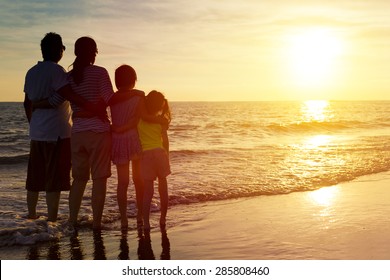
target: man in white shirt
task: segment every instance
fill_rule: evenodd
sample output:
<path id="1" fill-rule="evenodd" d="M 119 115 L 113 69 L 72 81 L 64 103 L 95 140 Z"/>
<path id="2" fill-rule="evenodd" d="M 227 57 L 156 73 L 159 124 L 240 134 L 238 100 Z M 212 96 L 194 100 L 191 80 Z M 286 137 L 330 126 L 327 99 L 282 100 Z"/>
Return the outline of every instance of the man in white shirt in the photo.
<path id="1" fill-rule="evenodd" d="M 38 218 L 36 208 L 38 200 L 39 192 L 46 191 L 46 200 L 48 211 L 48 220 L 53 222 L 57 220 L 58 210 L 61 191 L 65 191 L 70 189 L 70 171 L 71 167 L 70 146 L 71 124 L 71 111 L 69 102 L 64 99 L 59 92 L 66 91 L 69 86 L 66 72 L 64 68 L 58 64 L 62 56 L 66 46 L 63 46 L 61 36 L 55 33 L 49 33 L 41 40 L 41 49 L 44 60 L 39 62 L 28 71 L 26 75 L 24 88 L 25 96 L 24 106 L 27 118 L 30 125 L 30 153 L 26 183 L 27 195 L 28 218 L 33 219 Z M 51 108 L 33 110 L 32 102 L 37 102 L 45 99 L 50 101 Z"/>

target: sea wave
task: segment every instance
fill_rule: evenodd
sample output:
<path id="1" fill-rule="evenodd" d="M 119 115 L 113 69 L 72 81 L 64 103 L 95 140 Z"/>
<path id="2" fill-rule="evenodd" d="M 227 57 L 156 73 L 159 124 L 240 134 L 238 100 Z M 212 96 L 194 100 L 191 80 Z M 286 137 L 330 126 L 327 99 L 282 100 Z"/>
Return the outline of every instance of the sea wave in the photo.
<path id="1" fill-rule="evenodd" d="M 299 187 L 295 189 L 281 187 L 275 188 L 267 188 L 264 184 L 264 187 L 254 188 L 250 185 L 227 189 L 219 192 L 207 191 L 173 193 L 169 197 L 170 207 L 213 201 L 217 201 L 258 196 L 270 196 L 290 193 L 295 192 L 309 191 L 336 184 L 350 181 L 358 177 L 390 170 L 384 167 L 373 170 L 360 171 L 352 174 L 340 174 L 334 177 L 314 178 L 312 184 L 303 184 Z M 59 219 L 57 223 L 52 223 L 47 221 L 47 217 L 42 216 L 35 220 L 30 220 L 17 214 L 0 212 L 3 218 L 0 222 L 0 248 L 5 247 L 21 245 L 30 245 L 42 242 L 46 242 L 60 239 L 67 236 L 71 236 L 74 232 L 67 222 L 68 217 L 66 213 L 59 214 Z M 108 230 L 119 230 L 120 226 L 118 212 L 116 211 L 105 211 L 103 219 L 103 226 Z M 92 217 L 91 213 L 84 213 L 84 215 L 80 215 L 79 220 L 80 229 L 90 229 L 92 226 Z M 158 204 L 153 203 L 151 208 L 152 212 L 158 212 L 159 208 Z M 114 198 L 113 205 L 106 205 L 107 210 L 116 208 L 116 203 Z M 134 225 L 130 225 L 130 230 L 136 230 L 135 222 Z M 135 218 L 134 212 L 130 217 Z M 295 181 L 298 178 L 290 178 Z M 132 205 L 136 202 L 132 200 Z"/>
<path id="2" fill-rule="evenodd" d="M 388 103 L 355 103 L 350 106 L 350 102 L 332 104 L 333 111 L 322 121 L 312 120 L 300 112 L 294 104 L 288 103 L 283 107 L 280 103 L 270 106 L 264 103 L 250 104 L 197 104 L 175 104 L 177 110 L 169 131 L 170 141 L 170 158 L 172 173 L 168 178 L 169 183 L 170 207 L 195 203 L 255 196 L 269 196 L 316 189 L 349 181 L 361 176 L 390 170 L 390 141 Z M 45 218 L 32 221 L 21 217 L 26 212 L 24 183 L 29 148 L 28 131 L 19 130 L 19 124 L 9 124 L 6 117 L 2 123 L 2 128 L 7 125 L 7 133 L 0 134 L 0 165 L 5 172 L 1 178 L 0 223 L 0 246 L 20 245 L 52 240 L 59 237 L 68 235 L 66 223 L 68 216 L 68 203 L 66 199 L 61 200 L 60 209 L 60 222 L 56 225 L 48 224 Z M 108 181 L 107 195 L 103 224 L 109 229 L 120 229 L 120 222 L 116 196 L 117 180 L 115 167 L 112 167 L 113 175 Z M 92 223 L 90 204 L 92 188 L 86 187 L 85 202 L 81 207 L 80 220 L 89 229 Z M 128 213 L 133 220 L 136 212 L 134 187 L 129 187 Z M 156 188 L 156 196 L 153 200 L 152 211 L 159 211 L 159 200 Z M 40 213 L 45 212 L 46 207 L 42 199 Z M 8 116 L 16 115 L 13 111 Z"/>
<path id="3" fill-rule="evenodd" d="M 352 181 L 360 177 L 370 175 L 377 174 L 390 171 L 390 166 L 385 167 L 384 166 L 370 170 L 361 170 L 355 173 L 334 175 L 321 178 L 322 177 L 315 177 L 310 180 L 306 180 L 304 183 L 295 185 L 295 187 L 291 187 L 291 184 L 285 183 L 288 187 L 284 187 L 282 183 L 276 187 L 269 187 L 267 184 L 254 186 L 250 184 L 235 188 L 227 188 L 226 190 L 218 192 L 212 191 L 189 192 L 185 194 L 179 195 L 177 194 L 169 196 L 170 205 L 172 206 L 186 204 L 198 203 L 212 201 L 217 201 L 242 198 L 248 197 L 267 196 L 279 195 L 297 192 L 313 191 L 318 189 Z M 290 179 L 299 181 L 301 179 L 295 177 Z"/>
<path id="4" fill-rule="evenodd" d="M 29 156 L 29 154 L 22 154 L 20 155 L 0 156 L 0 165 L 2 165 L 17 164 L 24 163 L 28 162 Z"/>
<path id="5" fill-rule="evenodd" d="M 287 124 L 276 124 L 276 123 L 266 126 L 266 129 L 271 132 L 284 133 L 291 133 L 312 132 L 338 132 L 344 130 L 351 129 L 355 129 L 368 128 L 369 124 L 363 122 L 355 121 L 328 121 L 324 122 L 320 121 L 302 121 L 304 122 L 299 122 Z"/>
<path id="6" fill-rule="evenodd" d="M 69 229 L 67 221 L 65 218 L 61 220 L 56 223 L 48 222 L 46 217 L 40 217 L 39 219 L 33 220 L 27 219 L 23 217 L 17 215 L 11 220 L 4 220 L 1 222 L 2 226 L 0 232 L 0 247 L 20 245 L 30 245 L 42 242 L 61 239 L 60 238 L 68 235 L 72 232 Z"/>

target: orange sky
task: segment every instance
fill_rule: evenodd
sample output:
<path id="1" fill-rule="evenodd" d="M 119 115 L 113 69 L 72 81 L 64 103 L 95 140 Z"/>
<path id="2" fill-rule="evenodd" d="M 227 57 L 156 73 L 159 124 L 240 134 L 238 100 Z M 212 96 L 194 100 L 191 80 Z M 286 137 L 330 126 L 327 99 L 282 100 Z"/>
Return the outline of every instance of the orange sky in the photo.
<path id="1" fill-rule="evenodd" d="M 388 15 L 390 1 L 294 1 L 286 0 L 264 1 L 247 0 L 237 1 L 230 0 L 222 1 L 203 0 L 193 1 L 122 1 L 91 0 L 81 1 L 18 1 L 6 0 L 1 3 L 0 16 L 0 48 L 1 64 L 0 71 L 1 101 L 22 101 L 24 77 L 27 70 L 42 58 L 38 44 L 46 32 L 54 31 L 62 36 L 67 49 L 60 63 L 66 69 L 74 61 L 73 44 L 77 38 L 87 35 L 97 40 L 99 53 L 95 64 L 106 67 L 112 76 L 116 67 L 124 63 L 132 65 L 138 73 L 139 81 L 137 87 L 147 92 L 153 89 L 163 91 L 171 101 L 291 100 L 302 99 L 340 99 L 344 100 L 389 99 L 390 81 L 390 19 Z"/>

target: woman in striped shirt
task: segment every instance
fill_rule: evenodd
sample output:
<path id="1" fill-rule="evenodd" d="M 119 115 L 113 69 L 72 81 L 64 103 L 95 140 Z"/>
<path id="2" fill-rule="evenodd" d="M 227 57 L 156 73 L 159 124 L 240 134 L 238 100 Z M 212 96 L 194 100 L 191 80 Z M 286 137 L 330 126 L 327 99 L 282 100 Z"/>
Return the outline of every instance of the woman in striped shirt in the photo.
<path id="1" fill-rule="evenodd" d="M 100 229 L 106 193 L 107 178 L 111 177 L 111 144 L 110 123 L 108 120 L 93 116 L 94 117 L 73 118 L 73 124 L 71 137 L 72 159 L 72 175 L 74 180 L 72 184 L 69 196 L 70 221 L 74 226 L 77 222 L 77 218 L 86 185 L 91 175 L 93 180 L 92 191 L 93 229 Z M 96 43 L 92 38 L 86 37 L 81 37 L 75 43 L 75 51 L 76 59 L 72 65 L 73 67 L 69 74 L 70 82 L 73 91 L 87 100 L 93 103 L 103 102 L 107 104 L 114 95 L 111 82 L 106 68 L 94 65 L 96 55 L 98 52 Z M 71 102 L 72 111 L 76 113 L 82 111 L 80 107 Z"/>

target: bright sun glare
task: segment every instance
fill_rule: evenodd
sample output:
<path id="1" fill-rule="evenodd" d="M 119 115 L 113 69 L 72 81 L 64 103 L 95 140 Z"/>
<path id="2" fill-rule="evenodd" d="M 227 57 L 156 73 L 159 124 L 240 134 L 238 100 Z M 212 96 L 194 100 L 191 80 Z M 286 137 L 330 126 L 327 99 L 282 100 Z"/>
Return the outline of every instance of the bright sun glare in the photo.
<path id="1" fill-rule="evenodd" d="M 325 86 L 332 82 L 332 79 L 336 71 L 338 59 L 343 51 L 343 42 L 334 31 L 327 29 L 314 28 L 290 35 L 288 41 L 289 41 L 288 46 L 289 50 L 288 57 L 294 83 L 301 87 L 320 87 Z"/>
<path id="2" fill-rule="evenodd" d="M 301 109 L 304 120 L 308 122 L 313 121 L 325 121 L 329 120 L 332 116 L 330 111 L 329 108 L 329 102 L 326 100 L 309 100 L 304 102 L 302 107 Z"/>
<path id="3" fill-rule="evenodd" d="M 311 192 L 308 194 L 310 199 L 316 204 L 322 206 L 330 206 L 334 201 L 337 195 L 338 191 L 338 189 L 333 187 L 328 187 L 330 188 L 322 188 L 318 190 Z"/>

